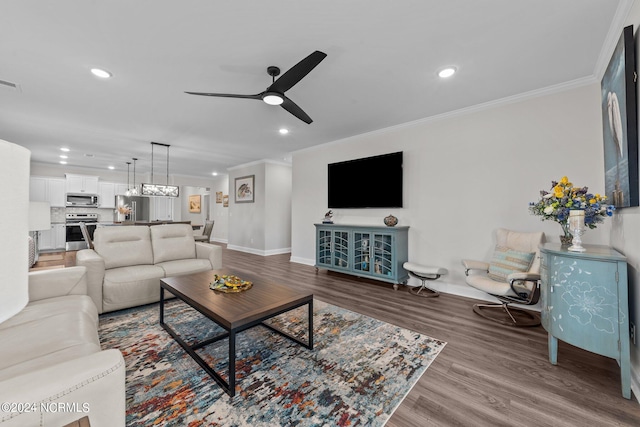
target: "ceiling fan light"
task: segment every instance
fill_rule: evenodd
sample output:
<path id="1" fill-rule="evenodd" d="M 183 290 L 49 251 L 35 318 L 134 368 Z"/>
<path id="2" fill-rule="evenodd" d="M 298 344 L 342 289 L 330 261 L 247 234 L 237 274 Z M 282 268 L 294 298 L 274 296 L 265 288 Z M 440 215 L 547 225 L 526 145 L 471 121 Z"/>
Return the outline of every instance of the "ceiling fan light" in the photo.
<path id="1" fill-rule="evenodd" d="M 91 71 L 91 73 L 97 77 L 105 79 L 112 77 L 112 74 L 108 71 L 103 69 L 97 68 L 93 68 L 89 71 Z"/>
<path id="2" fill-rule="evenodd" d="M 271 92 L 267 92 L 262 98 L 264 102 L 270 105 L 281 105 L 284 101 L 284 99 L 282 95 L 275 93 Z"/>
<path id="3" fill-rule="evenodd" d="M 453 76 L 456 72 L 458 70 L 454 67 L 447 67 L 442 69 L 438 72 L 438 76 L 442 78 L 447 78 Z"/>

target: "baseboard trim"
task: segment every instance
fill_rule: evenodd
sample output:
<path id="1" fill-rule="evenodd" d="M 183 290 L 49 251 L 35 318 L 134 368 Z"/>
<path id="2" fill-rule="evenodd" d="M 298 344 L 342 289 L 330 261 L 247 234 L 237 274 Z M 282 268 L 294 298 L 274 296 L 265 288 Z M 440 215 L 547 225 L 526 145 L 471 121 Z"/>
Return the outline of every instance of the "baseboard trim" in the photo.
<path id="1" fill-rule="evenodd" d="M 228 243 L 228 241 L 227 239 L 215 238 L 211 238 L 212 243 L 213 242 L 216 242 L 226 244 Z"/>
<path id="2" fill-rule="evenodd" d="M 289 253 L 291 252 L 291 248 L 283 248 L 267 250 L 262 250 L 254 248 L 251 248 L 234 245 L 227 244 L 227 249 L 248 253 L 263 256 L 268 256 Z"/>
<path id="3" fill-rule="evenodd" d="M 305 258 L 292 256 L 290 259 L 290 263 L 291 262 L 312 266 L 315 266 L 315 260 L 313 259 L 307 259 Z"/>

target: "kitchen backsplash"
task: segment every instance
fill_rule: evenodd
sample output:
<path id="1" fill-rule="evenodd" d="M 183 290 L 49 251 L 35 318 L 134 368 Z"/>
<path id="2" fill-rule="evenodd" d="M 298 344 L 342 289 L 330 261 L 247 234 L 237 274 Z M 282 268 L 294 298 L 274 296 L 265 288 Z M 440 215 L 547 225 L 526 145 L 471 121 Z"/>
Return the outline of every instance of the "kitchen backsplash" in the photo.
<path id="1" fill-rule="evenodd" d="M 113 222 L 114 218 L 114 209 L 108 208 L 81 208 L 77 207 L 75 208 L 51 207 L 51 223 L 65 223 L 65 213 L 98 213 L 98 222 Z"/>

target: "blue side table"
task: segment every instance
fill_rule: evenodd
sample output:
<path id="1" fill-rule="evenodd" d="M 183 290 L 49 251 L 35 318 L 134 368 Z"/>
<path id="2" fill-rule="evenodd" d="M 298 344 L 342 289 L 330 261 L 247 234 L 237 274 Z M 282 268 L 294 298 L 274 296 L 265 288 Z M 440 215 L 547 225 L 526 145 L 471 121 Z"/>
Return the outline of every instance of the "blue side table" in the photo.
<path id="1" fill-rule="evenodd" d="M 585 245 L 586 252 L 571 252 L 557 244 L 548 243 L 541 245 L 541 283 L 542 325 L 548 333 L 549 360 L 552 364 L 557 365 L 558 339 L 583 349 L 618 360 L 621 371 L 622 394 L 626 399 L 631 399 L 630 376 L 630 358 L 627 267 L 626 257 L 608 246 L 592 245 Z"/>

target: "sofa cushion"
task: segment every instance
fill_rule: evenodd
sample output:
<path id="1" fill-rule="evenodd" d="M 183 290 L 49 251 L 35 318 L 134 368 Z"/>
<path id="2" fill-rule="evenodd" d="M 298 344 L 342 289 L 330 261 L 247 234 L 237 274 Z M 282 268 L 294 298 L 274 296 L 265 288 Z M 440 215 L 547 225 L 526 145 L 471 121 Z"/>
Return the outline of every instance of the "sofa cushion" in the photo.
<path id="1" fill-rule="evenodd" d="M 116 268 L 105 271 L 103 286 L 103 311 L 111 311 L 129 307 L 151 303 L 159 300 L 160 284 L 160 278 L 164 277 L 164 271 L 161 267 L 153 265 L 137 265 L 132 266 Z"/>
<path id="2" fill-rule="evenodd" d="M 68 295 L 64 296 L 56 297 L 31 302 L 20 312 L 8 320 L 0 324 L 0 330 L 15 326 L 21 324 L 58 315 L 58 314 L 77 311 L 83 313 L 93 320 L 96 328 L 98 324 L 98 314 L 97 309 L 91 298 L 85 295 Z"/>
<path id="3" fill-rule="evenodd" d="M 100 227 L 95 230 L 94 237 L 94 249 L 104 260 L 106 269 L 136 265 L 153 264 L 153 256 L 149 226 L 110 226 L 108 227 Z"/>
<path id="4" fill-rule="evenodd" d="M 69 360 L 101 351 L 95 320 L 90 316 L 80 311 L 75 311 L 57 314 L 30 321 L 0 330 L 0 340 L 3 349 L 0 361 L 0 381 L 18 375 L 57 364 Z"/>
<path id="5" fill-rule="evenodd" d="M 151 238 L 152 242 L 154 264 L 169 261 L 196 258 L 195 244 L 192 227 L 188 224 L 168 224 L 150 227 Z"/>
<path id="6" fill-rule="evenodd" d="M 170 261 L 155 264 L 163 269 L 166 277 L 188 274 L 211 270 L 212 268 L 211 263 L 208 258 L 206 259 L 189 259 Z"/>

